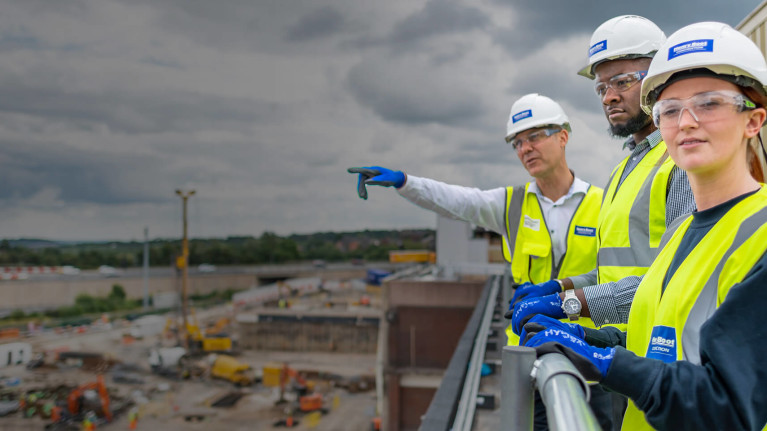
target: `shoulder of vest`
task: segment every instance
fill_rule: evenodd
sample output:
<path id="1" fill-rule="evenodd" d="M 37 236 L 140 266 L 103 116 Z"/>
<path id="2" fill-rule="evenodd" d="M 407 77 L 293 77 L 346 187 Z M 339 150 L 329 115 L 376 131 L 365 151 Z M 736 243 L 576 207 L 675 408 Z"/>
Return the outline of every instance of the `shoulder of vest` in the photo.
<path id="1" fill-rule="evenodd" d="M 604 192 L 604 189 L 601 188 L 594 185 L 590 184 L 588 189 L 587 190 L 586 195 L 597 195 L 601 196 Z"/>
<path id="2" fill-rule="evenodd" d="M 513 194 L 516 191 L 522 191 L 527 190 L 531 183 L 529 181 L 528 183 L 512 186 L 507 186 L 506 189 L 509 194 Z"/>

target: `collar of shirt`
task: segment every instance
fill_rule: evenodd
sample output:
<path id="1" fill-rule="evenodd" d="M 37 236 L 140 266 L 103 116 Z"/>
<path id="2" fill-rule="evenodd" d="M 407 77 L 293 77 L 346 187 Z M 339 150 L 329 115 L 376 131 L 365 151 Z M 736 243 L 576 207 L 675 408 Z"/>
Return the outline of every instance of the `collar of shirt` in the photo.
<path id="1" fill-rule="evenodd" d="M 629 137 L 623 144 L 623 149 L 630 148 L 628 149 L 633 150 L 639 145 L 641 145 L 646 142 L 649 144 L 650 148 L 653 148 L 657 145 L 662 141 L 662 137 L 658 129 L 656 129 L 643 140 L 639 144 L 635 143 L 633 137 Z"/>
<path id="2" fill-rule="evenodd" d="M 590 185 L 576 176 L 574 176 L 574 181 L 567 193 L 555 202 L 552 201 L 543 195 L 535 182 L 533 181 L 528 189 L 528 193 L 533 193 L 542 201 L 550 203 L 554 205 L 560 205 L 567 200 L 579 193 L 586 194 Z"/>

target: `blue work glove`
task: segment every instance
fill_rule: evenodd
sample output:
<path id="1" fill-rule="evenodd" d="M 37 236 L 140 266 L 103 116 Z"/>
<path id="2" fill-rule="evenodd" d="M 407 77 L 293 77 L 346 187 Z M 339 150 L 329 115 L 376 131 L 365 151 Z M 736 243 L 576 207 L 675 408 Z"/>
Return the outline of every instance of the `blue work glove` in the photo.
<path id="1" fill-rule="evenodd" d="M 602 348 L 594 347 L 573 335 L 561 329 L 550 328 L 536 334 L 526 342 L 525 346 L 535 348 L 538 356 L 549 353 L 560 353 L 567 357 L 586 379 L 592 381 L 601 381 L 608 371 L 615 354 L 615 348 Z"/>
<path id="2" fill-rule="evenodd" d="M 560 284 L 554 279 L 538 284 L 530 284 L 526 283 L 518 287 L 517 288 L 511 302 L 513 304 L 520 300 L 526 299 L 530 299 L 534 297 L 539 297 L 556 293 L 560 293 L 562 290 Z"/>
<path id="3" fill-rule="evenodd" d="M 520 345 L 524 345 L 527 341 L 538 333 L 547 329 L 558 329 L 570 334 L 580 339 L 585 339 L 585 332 L 582 326 L 576 324 L 563 322 L 541 314 L 534 316 L 524 325 L 520 335 Z"/>
<path id="4" fill-rule="evenodd" d="M 385 168 L 377 166 L 369 167 L 355 167 L 347 169 L 348 173 L 359 174 L 357 186 L 357 191 L 360 198 L 367 199 L 367 194 L 366 185 L 378 185 L 388 187 L 392 186 L 399 188 L 403 186 L 406 178 L 402 171 L 395 171 Z"/>
<path id="5" fill-rule="evenodd" d="M 526 300 L 520 302 L 515 305 L 511 323 L 513 332 L 519 336 L 522 328 L 534 315 L 541 314 L 557 319 L 561 319 L 566 317 L 562 308 L 562 301 L 559 295 L 555 293 L 550 295 Z"/>
<path id="6" fill-rule="evenodd" d="M 515 288 L 515 293 L 509 303 L 509 307 L 503 316 L 507 319 L 511 319 L 513 315 L 514 305 L 516 303 L 517 293 L 521 290 L 519 289 L 524 289 L 530 286 L 535 286 L 530 282 L 526 282 L 520 285 Z"/>

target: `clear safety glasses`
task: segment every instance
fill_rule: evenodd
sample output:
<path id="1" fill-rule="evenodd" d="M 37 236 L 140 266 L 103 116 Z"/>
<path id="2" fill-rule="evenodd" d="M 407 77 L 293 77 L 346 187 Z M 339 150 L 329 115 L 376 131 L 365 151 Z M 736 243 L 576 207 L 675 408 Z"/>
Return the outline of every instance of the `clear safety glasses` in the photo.
<path id="1" fill-rule="evenodd" d="M 608 88 L 612 88 L 618 92 L 623 92 L 627 90 L 637 83 L 641 82 L 643 78 L 647 75 L 647 71 L 637 71 L 635 72 L 616 75 L 609 79 L 607 83 L 603 82 L 598 82 L 595 86 L 596 93 L 599 97 L 603 97 L 606 93 Z"/>
<path id="2" fill-rule="evenodd" d="M 733 91 L 713 91 L 695 95 L 686 99 L 667 99 L 657 101 L 653 107 L 653 120 L 658 129 L 666 129 L 677 127 L 685 110 L 689 112 L 696 122 L 701 123 L 719 120 L 729 113 L 740 112 L 756 108 L 755 103 L 740 93 Z"/>
<path id="3" fill-rule="evenodd" d="M 528 142 L 532 145 L 534 145 L 546 138 L 552 135 L 561 131 L 563 129 L 555 128 L 546 128 L 530 133 L 527 137 L 523 138 L 506 139 L 508 144 L 509 142 L 516 151 L 520 151 L 524 142 Z"/>

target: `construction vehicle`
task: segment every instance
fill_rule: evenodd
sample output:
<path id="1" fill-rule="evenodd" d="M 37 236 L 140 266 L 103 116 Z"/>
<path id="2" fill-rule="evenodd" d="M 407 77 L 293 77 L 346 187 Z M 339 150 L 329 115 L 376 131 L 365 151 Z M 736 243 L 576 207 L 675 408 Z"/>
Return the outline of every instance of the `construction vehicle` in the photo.
<path id="1" fill-rule="evenodd" d="M 187 322 L 187 333 L 189 337 L 190 347 L 191 351 L 201 351 L 206 353 L 223 352 L 233 352 L 233 343 L 231 337 L 221 331 L 229 323 L 228 319 L 220 319 L 215 326 L 219 326 L 215 333 L 203 332 L 199 326 L 194 309 L 192 309 L 192 319 L 194 323 Z"/>
<path id="2" fill-rule="evenodd" d="M 327 414 L 328 410 L 324 405 L 324 399 L 322 395 L 313 391 L 314 387 L 313 383 L 307 382 L 300 373 L 290 367 L 284 363 L 280 375 L 280 395 L 279 400 L 275 403 L 279 404 L 286 403 L 285 394 L 287 385 L 293 380 L 292 389 L 297 394 L 297 403 L 296 410 L 302 413 L 307 413 L 315 411 L 319 411 L 323 414 Z"/>
<path id="3" fill-rule="evenodd" d="M 231 353 L 234 349 L 233 339 L 223 332 L 230 322 L 228 318 L 221 318 L 211 327 L 204 331 L 200 329 L 194 310 L 191 311 L 192 319 L 186 323 L 186 333 L 190 354 L 199 353 Z M 165 330 L 166 338 L 171 338 L 175 333 L 178 337 L 178 332 L 183 326 L 174 319 L 167 319 L 165 326 Z"/>
<path id="4" fill-rule="evenodd" d="M 253 384 L 255 377 L 251 366 L 241 362 L 233 357 L 226 355 L 218 355 L 213 362 L 211 368 L 211 376 L 229 381 L 238 386 L 249 386 Z"/>
<path id="5" fill-rule="evenodd" d="M 205 334 L 209 336 L 213 336 L 221 334 L 226 327 L 230 324 L 230 320 L 226 317 L 221 317 L 223 318 L 218 319 L 215 324 L 205 329 Z"/>
<path id="6" fill-rule="evenodd" d="M 148 359 L 149 364 L 153 373 L 165 377 L 176 380 L 201 377 L 209 370 L 210 366 L 207 362 L 201 359 L 196 359 L 192 356 L 188 354 L 187 350 L 182 347 L 162 347 L 150 349 Z"/>
<path id="7" fill-rule="evenodd" d="M 67 397 L 67 403 L 68 411 L 72 416 L 76 416 L 82 412 L 86 400 L 85 396 L 87 391 L 95 391 L 98 395 L 100 401 L 101 415 L 111 422 L 112 418 L 112 413 L 110 409 L 110 399 L 105 384 L 103 375 L 99 374 L 97 377 L 97 381 L 80 386 L 71 391 Z"/>

